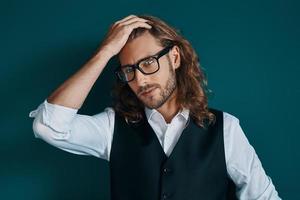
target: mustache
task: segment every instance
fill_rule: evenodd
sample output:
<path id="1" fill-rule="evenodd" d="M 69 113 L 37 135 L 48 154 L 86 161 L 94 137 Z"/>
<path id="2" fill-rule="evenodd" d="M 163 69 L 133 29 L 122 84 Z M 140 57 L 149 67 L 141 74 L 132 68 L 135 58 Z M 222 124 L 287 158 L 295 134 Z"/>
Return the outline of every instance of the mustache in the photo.
<path id="1" fill-rule="evenodd" d="M 138 95 L 139 95 L 144 92 L 150 89 L 151 88 L 152 89 L 161 87 L 158 85 L 160 84 L 150 84 L 143 86 L 139 87 L 137 91 Z"/>

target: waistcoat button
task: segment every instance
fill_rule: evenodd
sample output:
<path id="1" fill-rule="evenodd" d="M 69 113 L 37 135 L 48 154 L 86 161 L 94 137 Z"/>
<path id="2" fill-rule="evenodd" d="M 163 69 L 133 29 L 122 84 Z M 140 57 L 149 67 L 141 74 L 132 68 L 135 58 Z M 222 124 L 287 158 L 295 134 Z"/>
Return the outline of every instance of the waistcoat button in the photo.
<path id="1" fill-rule="evenodd" d="M 169 168 L 164 168 L 163 171 L 165 173 L 167 173 L 171 171 L 171 169 Z"/>
<path id="2" fill-rule="evenodd" d="M 168 195 L 167 194 L 163 194 L 162 197 L 163 200 L 164 200 L 168 199 Z"/>

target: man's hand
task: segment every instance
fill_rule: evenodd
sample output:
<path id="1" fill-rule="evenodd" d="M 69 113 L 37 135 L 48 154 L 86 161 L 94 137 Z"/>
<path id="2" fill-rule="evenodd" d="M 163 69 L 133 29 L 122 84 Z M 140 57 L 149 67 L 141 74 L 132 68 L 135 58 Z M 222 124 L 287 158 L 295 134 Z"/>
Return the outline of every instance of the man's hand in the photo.
<path id="1" fill-rule="evenodd" d="M 130 34 L 135 28 L 142 27 L 146 28 L 151 29 L 150 25 L 146 23 L 148 20 L 142 18 L 138 18 L 138 17 L 134 15 L 130 15 L 120 20 L 115 22 L 110 28 L 106 36 L 101 45 L 100 49 L 106 51 L 112 56 L 117 55 L 126 43 Z"/>

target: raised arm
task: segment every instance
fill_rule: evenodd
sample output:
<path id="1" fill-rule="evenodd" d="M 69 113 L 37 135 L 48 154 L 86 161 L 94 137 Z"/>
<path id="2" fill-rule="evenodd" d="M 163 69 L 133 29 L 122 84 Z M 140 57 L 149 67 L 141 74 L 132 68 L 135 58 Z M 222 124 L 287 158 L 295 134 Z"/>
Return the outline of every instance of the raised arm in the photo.
<path id="1" fill-rule="evenodd" d="M 36 118 L 33 122 L 33 130 L 35 137 L 40 138 L 52 145 L 69 152 L 84 155 L 91 155 L 109 160 L 110 143 L 111 144 L 114 125 L 114 109 L 106 109 L 105 111 L 93 116 L 83 115 L 77 114 L 78 109 L 81 107 L 92 87 L 111 57 L 117 54 L 127 42 L 129 36 L 133 29 L 139 27 L 152 28 L 146 22 L 147 20 L 131 15 L 123 19 L 114 23 L 110 28 L 105 38 L 99 48 L 87 63 L 73 75 L 59 86 L 37 109 L 30 112 L 29 116 Z"/>
<path id="2" fill-rule="evenodd" d="M 79 109 L 82 105 L 94 84 L 109 60 L 112 57 L 120 52 L 120 51 L 126 43 L 130 34 L 132 30 L 138 27 L 151 28 L 146 19 L 139 18 L 133 15 L 127 17 L 114 23 L 110 28 L 105 38 L 100 46 L 96 52 L 88 62 L 80 69 L 73 75 L 57 88 L 47 99 L 48 103 L 56 104 L 70 108 Z"/>

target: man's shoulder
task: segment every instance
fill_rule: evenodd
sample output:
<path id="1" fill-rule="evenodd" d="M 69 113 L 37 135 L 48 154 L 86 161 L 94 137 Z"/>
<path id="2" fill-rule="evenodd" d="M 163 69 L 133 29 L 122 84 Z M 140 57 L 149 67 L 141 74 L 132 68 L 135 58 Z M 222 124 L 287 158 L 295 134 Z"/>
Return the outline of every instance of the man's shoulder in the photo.
<path id="1" fill-rule="evenodd" d="M 102 109 L 102 111 L 93 115 L 93 117 L 98 118 L 107 118 L 107 116 L 110 120 L 115 117 L 115 111 L 113 107 L 104 107 L 106 108 Z"/>
<path id="2" fill-rule="evenodd" d="M 111 112 L 115 113 L 115 111 L 113 107 L 107 106 L 109 107 L 105 107 L 104 110 L 106 112 Z"/>
<path id="3" fill-rule="evenodd" d="M 239 122 L 239 120 L 237 116 L 231 112 L 227 111 L 217 108 L 213 107 L 209 107 L 209 111 L 213 112 L 214 114 L 217 113 L 221 114 L 222 113 L 224 121 L 226 120 L 227 121 L 235 121 Z"/>

